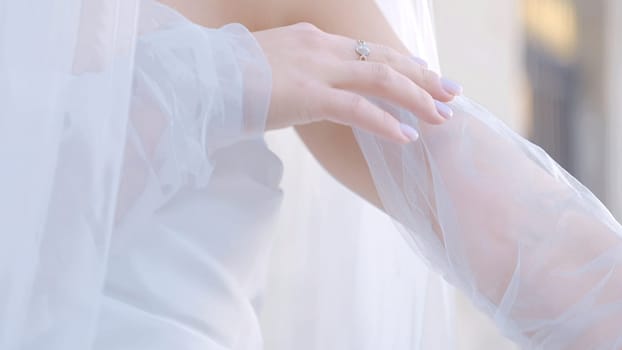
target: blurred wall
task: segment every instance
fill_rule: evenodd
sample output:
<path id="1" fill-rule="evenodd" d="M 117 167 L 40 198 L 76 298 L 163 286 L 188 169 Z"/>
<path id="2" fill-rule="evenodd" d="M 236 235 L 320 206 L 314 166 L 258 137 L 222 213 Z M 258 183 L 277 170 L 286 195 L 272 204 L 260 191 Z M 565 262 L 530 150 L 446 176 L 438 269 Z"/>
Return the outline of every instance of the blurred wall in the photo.
<path id="1" fill-rule="evenodd" d="M 443 74 L 458 81 L 464 85 L 466 95 L 483 105 L 501 118 L 515 130 L 524 133 L 528 130 L 528 120 L 525 113 L 526 103 L 524 90 L 523 51 L 523 35 L 521 23 L 521 0 L 472 0 L 466 1 L 444 0 L 433 0 L 434 5 L 440 58 Z"/>
<path id="2" fill-rule="evenodd" d="M 618 115 L 622 101 L 622 0 L 472 0 L 466 1 L 434 0 L 438 41 L 443 74 L 462 83 L 468 96 L 481 103 L 518 132 L 534 140 L 595 193 L 612 211 L 618 219 L 622 221 L 622 118 Z M 534 46 L 539 60 L 544 62 L 528 77 L 524 58 L 531 55 Z M 571 79 L 564 80 L 559 77 L 561 73 L 552 71 L 567 69 Z M 528 27 L 535 27 L 536 35 L 529 35 Z M 551 53 L 549 63 L 546 56 L 547 51 Z M 560 107 L 566 108 L 569 112 L 559 111 Z M 529 19 L 525 9 L 531 10 Z M 565 100 L 560 105 L 556 99 Z"/>
<path id="3" fill-rule="evenodd" d="M 607 59 L 605 60 L 606 70 L 607 85 L 605 90 L 608 96 L 606 107 L 608 115 L 608 124 L 607 131 L 608 147 L 606 159 L 607 169 L 607 188 L 606 199 L 615 216 L 622 221 L 622 109 L 622 13 L 622 1 L 618 0 L 607 0 L 608 11 L 607 26 Z"/>

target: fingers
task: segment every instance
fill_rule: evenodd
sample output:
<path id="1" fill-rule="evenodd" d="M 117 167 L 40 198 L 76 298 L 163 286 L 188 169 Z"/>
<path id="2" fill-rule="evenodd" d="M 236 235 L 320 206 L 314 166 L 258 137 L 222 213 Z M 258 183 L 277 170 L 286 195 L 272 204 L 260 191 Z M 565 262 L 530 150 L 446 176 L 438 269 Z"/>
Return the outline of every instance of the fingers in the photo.
<path id="1" fill-rule="evenodd" d="M 356 92 L 363 95 L 380 97 L 409 110 L 422 120 L 434 124 L 440 124 L 451 117 L 451 112 L 443 108 L 450 108 L 435 101 L 430 94 L 407 77 L 385 64 L 373 62 L 351 61 L 353 62 L 343 62 L 336 66 L 333 75 L 335 80 L 334 87 Z"/>
<path id="2" fill-rule="evenodd" d="M 418 138 L 418 133 L 411 127 L 401 123 L 392 115 L 370 102 L 365 98 L 355 93 L 337 89 L 327 90 L 324 96 L 320 96 L 320 100 L 323 101 L 322 106 L 323 119 L 359 128 L 366 131 L 390 140 L 403 144 L 414 141 Z"/>
<path id="3" fill-rule="evenodd" d="M 357 44 L 355 40 L 322 32 L 313 26 L 299 24 L 282 40 L 270 40 L 257 36 L 271 61 L 274 79 L 268 124 L 283 126 L 305 124 L 324 119 L 355 127 L 399 143 L 406 143 L 418 138 L 418 132 L 362 96 L 378 97 L 407 109 L 426 122 L 438 124 L 451 117 L 452 110 L 441 101 L 449 101 L 458 93 L 459 87 L 448 85 L 435 73 L 427 69 L 422 62 L 379 45 L 368 44 L 371 50 L 368 62 L 356 61 L 357 53 L 354 49 Z M 359 48 L 358 53 L 366 54 L 364 48 Z"/>
<path id="4" fill-rule="evenodd" d="M 368 63 L 373 62 L 385 64 L 389 66 L 401 74 L 405 76 L 425 90 L 435 99 L 442 102 L 449 102 L 456 96 L 462 94 L 462 87 L 458 84 L 446 78 L 440 77 L 436 72 L 429 70 L 422 60 L 414 57 L 410 57 L 399 52 L 389 47 L 371 43 L 365 43 L 370 49 L 370 53 L 367 59 Z M 334 44 L 333 49 L 337 55 L 345 61 L 350 62 L 356 60 L 357 54 L 353 49 L 348 50 L 348 46 L 354 49 L 356 42 L 349 38 L 338 36 L 334 36 Z"/>
<path id="5" fill-rule="evenodd" d="M 415 58 L 404 55 L 391 48 L 385 46 L 372 44 L 372 54 L 370 54 L 369 61 L 387 64 L 400 73 L 404 75 L 428 92 L 434 99 L 444 102 L 449 102 L 456 96 L 462 94 L 462 88 L 456 83 L 446 78 L 442 78 L 435 72 L 429 69 Z"/>

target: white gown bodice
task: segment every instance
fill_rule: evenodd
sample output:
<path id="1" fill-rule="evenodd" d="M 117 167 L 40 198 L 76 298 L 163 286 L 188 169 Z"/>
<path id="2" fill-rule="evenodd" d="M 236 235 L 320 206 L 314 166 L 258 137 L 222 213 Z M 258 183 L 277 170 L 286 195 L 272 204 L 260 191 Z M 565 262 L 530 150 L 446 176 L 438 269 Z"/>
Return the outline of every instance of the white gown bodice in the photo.
<path id="1" fill-rule="evenodd" d="M 147 202 L 155 185 L 151 182 L 113 235 L 105 291 L 96 340 L 96 348 L 109 350 L 142 349 L 259 349 L 262 341 L 256 314 L 261 303 L 261 293 L 272 235 L 272 220 L 279 207 L 282 195 L 278 187 L 283 167 L 278 159 L 260 140 L 239 143 L 218 152 L 213 159 L 214 168 L 207 186 L 203 188 L 182 190 L 163 207 L 152 210 Z"/>

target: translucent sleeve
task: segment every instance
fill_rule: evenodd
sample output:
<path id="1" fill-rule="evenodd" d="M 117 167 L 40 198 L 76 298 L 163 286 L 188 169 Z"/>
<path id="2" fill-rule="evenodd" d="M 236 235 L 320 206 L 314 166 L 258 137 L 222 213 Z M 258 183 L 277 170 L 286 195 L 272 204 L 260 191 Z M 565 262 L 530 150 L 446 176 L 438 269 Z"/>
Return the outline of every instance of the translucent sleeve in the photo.
<path id="1" fill-rule="evenodd" d="M 147 186 L 156 186 L 157 197 L 148 199 L 149 206 L 156 208 L 162 205 L 182 187 L 201 187 L 207 184 L 213 169 L 210 158 L 217 150 L 245 139 L 263 137 L 271 92 L 271 70 L 261 48 L 249 31 L 241 24 L 231 24 L 219 29 L 209 29 L 192 23 L 168 7 L 150 2 L 142 8 L 141 33 L 136 46 L 134 77 L 126 154 L 119 197 L 118 218 L 128 211 Z"/>
<path id="2" fill-rule="evenodd" d="M 444 126 L 419 125 L 421 136 L 419 141 L 407 146 L 394 145 L 357 130 L 357 138 L 364 153 L 385 209 L 397 222 L 407 241 L 420 253 L 450 282 L 467 294 L 473 302 L 491 317 L 504 334 L 527 349 L 619 349 L 622 342 L 622 228 L 594 195 L 567 173 L 539 148 L 517 135 L 483 108 L 465 98 L 458 98 L 453 104 L 456 116 Z M 416 119 L 408 112 L 384 105 L 405 120 L 414 123 Z"/>

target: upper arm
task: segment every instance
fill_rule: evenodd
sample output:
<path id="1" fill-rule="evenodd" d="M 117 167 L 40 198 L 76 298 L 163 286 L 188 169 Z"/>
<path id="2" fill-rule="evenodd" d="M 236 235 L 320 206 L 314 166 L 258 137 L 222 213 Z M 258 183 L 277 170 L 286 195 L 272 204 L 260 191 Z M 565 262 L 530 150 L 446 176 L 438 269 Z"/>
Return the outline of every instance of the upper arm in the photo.
<path id="1" fill-rule="evenodd" d="M 389 24 L 374 0 L 276 0 L 282 2 L 289 2 L 290 6 L 294 5 L 294 9 L 290 11 L 290 23 L 303 22 L 308 22 L 327 32 L 388 46 L 406 54 L 408 51 Z"/>

